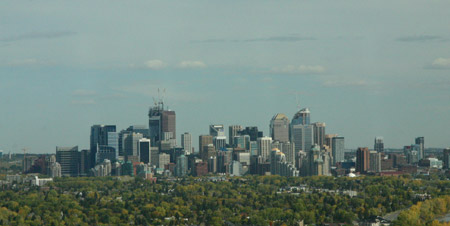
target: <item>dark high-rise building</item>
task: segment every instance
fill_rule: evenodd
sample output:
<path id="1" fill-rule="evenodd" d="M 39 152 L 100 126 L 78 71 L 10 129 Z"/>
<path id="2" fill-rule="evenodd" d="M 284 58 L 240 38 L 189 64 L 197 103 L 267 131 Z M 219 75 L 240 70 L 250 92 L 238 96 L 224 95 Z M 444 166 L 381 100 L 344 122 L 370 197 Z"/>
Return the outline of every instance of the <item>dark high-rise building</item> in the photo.
<path id="1" fill-rule="evenodd" d="M 374 150 L 381 153 L 382 152 L 384 152 L 384 142 L 383 137 L 375 137 L 374 144 Z"/>
<path id="2" fill-rule="evenodd" d="M 295 114 L 291 122 L 292 125 L 306 125 L 310 124 L 310 112 L 308 108 L 303 108 Z"/>
<path id="3" fill-rule="evenodd" d="M 356 158 L 357 156 L 356 167 L 356 171 L 358 172 L 363 173 L 367 172 L 370 168 L 370 152 L 367 147 L 361 148 L 363 147 L 361 147 L 357 149 Z"/>
<path id="4" fill-rule="evenodd" d="M 234 146 L 234 137 L 239 135 L 237 134 L 242 130 L 243 130 L 242 126 L 240 125 L 232 125 L 230 126 L 229 127 L 229 131 L 228 129 L 229 135 L 229 142 L 230 146 Z"/>
<path id="5" fill-rule="evenodd" d="M 450 169 L 450 148 L 447 148 L 443 150 L 443 169 L 447 169 L 446 170 Z"/>
<path id="6" fill-rule="evenodd" d="M 274 115 L 270 122 L 270 134 L 272 138 L 273 141 L 288 142 L 289 140 L 289 131 L 290 121 L 286 115 L 281 113 L 277 113 L 279 114 Z"/>
<path id="7" fill-rule="evenodd" d="M 140 162 L 142 162 L 146 164 L 151 163 L 151 154 L 150 147 L 151 149 L 150 139 L 142 138 L 138 141 L 139 156 Z"/>
<path id="8" fill-rule="evenodd" d="M 176 137 L 176 116 L 175 111 L 167 110 L 164 109 L 164 104 L 161 100 L 159 103 L 155 104 L 155 106 L 150 108 L 148 116 L 149 116 L 149 137 L 153 146 L 158 146 L 160 141 L 163 140 L 163 134 L 171 133 L 171 137 L 174 138 Z"/>
<path id="9" fill-rule="evenodd" d="M 263 132 L 258 130 L 259 129 L 255 126 L 253 127 L 247 127 L 244 129 L 240 131 L 238 131 L 238 136 L 249 135 L 250 137 L 250 141 L 257 141 L 257 139 L 263 137 Z"/>
<path id="10" fill-rule="evenodd" d="M 424 150 L 425 149 L 424 144 L 424 137 L 417 137 L 415 140 L 415 144 L 418 145 L 420 145 L 420 147 L 418 155 L 419 160 L 423 159 L 424 157 L 425 159 L 425 155 Z"/>
<path id="11" fill-rule="evenodd" d="M 74 146 L 76 147 L 56 147 L 56 162 L 60 163 L 61 169 L 61 175 L 64 176 L 78 176 L 80 172 L 80 155 L 78 151 L 78 146 Z"/>
<path id="12" fill-rule="evenodd" d="M 314 144 L 318 144 L 321 149 L 325 143 L 325 130 L 326 124 L 322 122 L 317 122 L 313 123 L 314 143 Z"/>
<path id="13" fill-rule="evenodd" d="M 199 153 L 201 157 L 202 155 L 202 154 L 204 147 L 210 145 L 208 144 L 213 144 L 213 137 L 210 135 L 200 135 L 199 138 Z"/>
<path id="14" fill-rule="evenodd" d="M 134 125 L 130 126 L 125 130 L 128 131 L 142 134 L 144 138 L 148 138 L 149 136 L 149 130 L 146 126 L 142 125 Z"/>
<path id="15" fill-rule="evenodd" d="M 118 153 L 118 133 L 116 133 L 116 125 L 94 125 L 91 127 L 90 144 L 90 154 L 91 154 L 88 168 L 95 167 L 96 163 L 101 162 L 99 160 L 103 161 L 103 159 L 109 158 L 114 155 L 117 159 Z M 114 158 L 109 160 L 115 160 Z"/>
<path id="16" fill-rule="evenodd" d="M 156 146 L 158 142 L 162 139 L 161 128 L 161 117 L 163 109 L 163 103 L 155 105 L 155 106 L 150 108 L 148 116 L 149 116 L 149 137 L 151 140 L 151 145 Z"/>
<path id="17" fill-rule="evenodd" d="M 138 143 L 139 145 L 139 140 L 143 138 L 143 135 L 139 133 L 133 133 L 135 132 L 128 134 L 124 141 L 124 154 L 127 156 L 135 156 L 135 157 L 139 156 L 139 150 Z"/>

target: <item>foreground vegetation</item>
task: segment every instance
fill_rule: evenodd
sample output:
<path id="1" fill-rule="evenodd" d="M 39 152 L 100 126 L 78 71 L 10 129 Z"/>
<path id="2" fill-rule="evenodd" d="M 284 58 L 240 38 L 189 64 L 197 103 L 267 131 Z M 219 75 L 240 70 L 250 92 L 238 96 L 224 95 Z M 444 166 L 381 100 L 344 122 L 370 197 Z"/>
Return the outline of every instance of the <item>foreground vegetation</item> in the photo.
<path id="1" fill-rule="evenodd" d="M 441 180 L 418 180 L 407 177 L 367 177 L 353 178 L 313 177 L 300 178 L 273 176 L 250 176 L 230 178 L 226 181 L 211 182 L 206 178 L 186 178 L 175 181 L 161 180 L 153 184 L 138 178 L 127 181 L 112 177 L 96 178 L 58 178 L 45 189 L 34 187 L 29 189 L 19 186 L 12 189 L 4 189 L 0 193 L 0 225 L 15 225 L 19 224 L 38 225 L 160 225 L 200 224 L 209 225 L 221 225 L 228 223 L 251 225 L 292 225 L 302 219 L 307 224 L 314 223 L 335 222 L 350 223 L 367 219 L 373 216 L 380 216 L 392 211 L 407 208 L 420 201 L 416 194 L 430 194 L 432 198 L 449 194 L 450 182 Z M 335 191 L 351 190 L 358 192 L 355 197 L 335 193 Z M 296 186 L 290 193 L 285 190 L 291 186 Z M 408 213 L 402 213 L 400 217 L 407 217 Z M 308 190 L 297 189 L 300 185 Z"/>
<path id="2" fill-rule="evenodd" d="M 450 222 L 440 223 L 436 218 L 450 212 L 450 196 L 446 195 L 441 197 L 430 200 L 426 200 L 425 202 L 419 202 L 415 205 L 405 211 L 401 212 L 397 220 L 392 224 L 395 226 L 450 226 Z"/>

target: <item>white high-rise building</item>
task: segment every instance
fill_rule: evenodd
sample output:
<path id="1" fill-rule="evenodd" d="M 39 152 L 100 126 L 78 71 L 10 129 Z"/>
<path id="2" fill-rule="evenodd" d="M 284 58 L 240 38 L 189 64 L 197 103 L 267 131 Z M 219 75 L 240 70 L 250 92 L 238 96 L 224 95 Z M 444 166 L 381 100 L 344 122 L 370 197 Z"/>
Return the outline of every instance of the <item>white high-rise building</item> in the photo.
<path id="1" fill-rule="evenodd" d="M 181 135 L 181 145 L 182 147 L 185 151 L 186 155 L 190 155 L 192 152 L 192 135 L 189 133 L 185 132 L 185 133 Z"/>
<path id="2" fill-rule="evenodd" d="M 258 147 L 258 155 L 262 156 L 262 157 L 264 161 L 268 160 L 270 156 L 270 152 L 272 147 L 272 138 L 270 137 L 264 136 L 266 137 L 261 137 L 257 139 Z"/>

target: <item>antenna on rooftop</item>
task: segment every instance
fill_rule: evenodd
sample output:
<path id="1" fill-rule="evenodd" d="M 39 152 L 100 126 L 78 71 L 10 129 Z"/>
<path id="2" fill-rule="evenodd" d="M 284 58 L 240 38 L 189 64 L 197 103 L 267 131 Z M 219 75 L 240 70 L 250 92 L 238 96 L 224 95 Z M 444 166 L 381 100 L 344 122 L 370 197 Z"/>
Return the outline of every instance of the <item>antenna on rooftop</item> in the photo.
<path id="1" fill-rule="evenodd" d="M 296 105 L 298 109 L 299 111 L 300 109 L 300 105 L 299 101 L 298 92 L 296 92 Z"/>

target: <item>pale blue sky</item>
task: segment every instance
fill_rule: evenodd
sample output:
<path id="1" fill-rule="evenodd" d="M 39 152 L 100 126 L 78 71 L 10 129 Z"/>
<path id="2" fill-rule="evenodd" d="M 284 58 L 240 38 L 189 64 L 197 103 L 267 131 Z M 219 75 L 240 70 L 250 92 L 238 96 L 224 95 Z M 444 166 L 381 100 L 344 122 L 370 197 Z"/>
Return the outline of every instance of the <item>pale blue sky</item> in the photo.
<path id="1" fill-rule="evenodd" d="M 177 114 L 177 139 L 185 131 L 192 132 L 195 147 L 198 142 L 198 135 L 208 133 L 208 124 L 258 126 L 268 135 L 269 120 L 275 113 L 285 113 L 291 118 L 296 110 L 296 93 L 299 97 L 301 107 L 310 107 L 312 121 L 326 122 L 328 133 L 337 133 L 346 137 L 346 147 L 373 146 L 374 136 L 384 136 L 386 147 L 401 147 L 412 143 L 416 136 L 425 136 L 426 147 L 450 147 L 450 2 L 409 0 L 391 1 L 195 1 L 23 1 L 4 0 L 0 5 L 0 151 L 18 151 L 24 147 L 35 153 L 54 152 L 56 146 L 78 145 L 82 148 L 88 148 L 90 126 L 94 124 L 116 124 L 120 130 L 134 124 L 147 124 L 147 111 L 157 93 L 157 87 L 166 89 L 166 102 Z"/>

